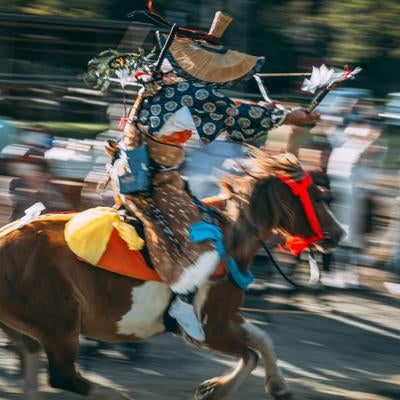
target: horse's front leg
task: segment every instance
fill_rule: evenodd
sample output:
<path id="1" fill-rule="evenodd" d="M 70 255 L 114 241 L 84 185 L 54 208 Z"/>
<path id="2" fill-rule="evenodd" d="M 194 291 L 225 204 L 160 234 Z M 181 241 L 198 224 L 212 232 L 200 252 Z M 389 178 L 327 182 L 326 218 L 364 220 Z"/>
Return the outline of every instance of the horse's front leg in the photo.
<path id="1" fill-rule="evenodd" d="M 233 393 L 237 391 L 257 364 L 258 358 L 257 354 L 252 350 L 246 346 L 246 333 L 237 322 L 227 321 L 214 327 L 210 327 L 208 323 L 206 327 L 206 347 L 227 354 L 241 357 L 237 365 L 231 371 L 224 375 L 207 380 L 200 384 L 195 393 L 194 400 L 217 400 L 229 398 Z"/>
<path id="2" fill-rule="evenodd" d="M 196 391 L 193 400 L 216 400 L 229 398 L 234 392 L 236 392 L 257 364 L 258 356 L 252 350 L 248 349 L 248 351 L 243 354 L 242 357 L 234 369 L 230 372 L 224 375 L 206 380 L 199 385 Z"/>
<path id="3" fill-rule="evenodd" d="M 247 342 L 248 346 L 258 351 L 262 356 L 265 366 L 265 390 L 267 395 L 271 395 L 276 399 L 289 399 L 292 397 L 281 371 L 277 364 L 277 358 L 274 349 L 273 343 L 269 335 L 265 332 L 246 320 L 243 321 L 242 328 L 246 331 Z"/>

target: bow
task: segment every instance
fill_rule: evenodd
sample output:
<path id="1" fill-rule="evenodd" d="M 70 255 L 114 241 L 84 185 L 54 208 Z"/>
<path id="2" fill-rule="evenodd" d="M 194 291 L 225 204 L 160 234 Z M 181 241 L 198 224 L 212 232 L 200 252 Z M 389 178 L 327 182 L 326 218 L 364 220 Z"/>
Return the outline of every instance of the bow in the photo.
<path id="1" fill-rule="evenodd" d="M 261 94 L 264 100 L 269 104 L 273 103 L 267 93 L 266 87 L 264 86 L 261 77 L 268 77 L 309 76 L 309 78 L 305 78 L 302 86 L 302 90 L 314 94 L 318 89 L 322 89 L 314 98 L 306 109 L 310 113 L 318 106 L 326 95 L 335 87 L 342 82 L 353 79 L 355 75 L 363 70 L 359 67 L 351 69 L 346 65 L 343 70 L 339 70 L 332 68 L 330 69 L 323 64 L 320 68 L 314 67 L 312 69 L 312 73 L 266 73 L 253 75 L 256 81 Z M 282 105 L 277 105 L 278 108 L 285 109 Z"/>
<path id="2" fill-rule="evenodd" d="M 331 90 L 341 83 L 355 78 L 353 77 L 363 70 L 359 67 L 351 69 L 346 65 L 343 70 L 337 70 L 333 68 L 329 69 L 324 64 L 319 68 L 313 67 L 311 77 L 305 79 L 302 86 L 302 90 L 314 94 L 318 89 L 322 89 L 314 98 L 306 109 L 308 112 L 312 112 L 321 102 Z"/>

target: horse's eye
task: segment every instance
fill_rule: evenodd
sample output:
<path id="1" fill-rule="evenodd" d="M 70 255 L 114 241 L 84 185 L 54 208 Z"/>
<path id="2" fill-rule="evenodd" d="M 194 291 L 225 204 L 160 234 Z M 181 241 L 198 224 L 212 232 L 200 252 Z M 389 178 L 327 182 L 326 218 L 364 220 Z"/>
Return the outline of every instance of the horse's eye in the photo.
<path id="1" fill-rule="evenodd" d="M 321 203 L 323 200 L 323 194 L 320 189 L 316 187 L 312 187 L 310 191 L 311 196 L 315 203 Z"/>

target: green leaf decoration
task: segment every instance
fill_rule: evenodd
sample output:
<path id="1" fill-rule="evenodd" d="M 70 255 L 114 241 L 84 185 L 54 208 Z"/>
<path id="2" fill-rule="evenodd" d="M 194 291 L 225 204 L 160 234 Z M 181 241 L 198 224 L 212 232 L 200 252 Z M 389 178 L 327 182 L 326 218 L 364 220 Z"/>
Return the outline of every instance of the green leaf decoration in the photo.
<path id="1" fill-rule="evenodd" d="M 137 52 L 127 53 L 121 53 L 112 49 L 108 49 L 101 52 L 94 58 L 88 62 L 88 71 L 83 75 L 83 79 L 87 85 L 97 90 L 106 91 L 110 84 L 110 78 L 115 77 L 115 72 L 119 70 L 127 70 L 129 74 L 133 74 L 138 71 L 141 71 L 151 73 L 152 68 L 155 61 L 156 51 L 155 47 L 147 56 L 145 52 L 141 47 Z"/>

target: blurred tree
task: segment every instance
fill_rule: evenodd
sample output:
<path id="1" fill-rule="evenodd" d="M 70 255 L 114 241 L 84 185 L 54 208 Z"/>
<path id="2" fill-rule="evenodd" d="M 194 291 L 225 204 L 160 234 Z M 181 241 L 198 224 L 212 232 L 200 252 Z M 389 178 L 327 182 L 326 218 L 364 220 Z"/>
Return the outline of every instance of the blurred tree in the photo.
<path id="1" fill-rule="evenodd" d="M 77 17 L 104 17 L 106 13 L 107 7 L 109 0 L 67 0 L 69 1 L 61 0 L 14 0 L 10 1 L 2 0 L 0 3 L 0 11 L 22 12 L 40 15 L 59 15 Z"/>
<path id="2" fill-rule="evenodd" d="M 343 64 L 360 65 L 364 70 L 352 85 L 363 87 L 368 87 L 380 94 L 398 89 L 397 78 L 397 72 L 400 67 L 400 0 L 274 0 L 274 2 L 265 2 L 259 1 L 259 10 L 257 14 L 259 27 L 275 34 L 281 46 L 292 50 L 297 61 L 297 68 L 301 69 L 324 62 L 331 65 L 342 66 Z"/>
<path id="3" fill-rule="evenodd" d="M 387 57 L 400 58 L 400 0 L 276 0 L 269 2 L 258 0 L 226 0 L 210 1 L 156 0 L 154 5 L 165 15 L 184 19 L 183 23 L 204 25 L 204 20 L 210 20 L 215 9 L 221 8 L 231 13 L 239 21 L 242 14 L 249 14 L 248 9 L 252 10 L 251 14 L 258 23 L 256 29 L 279 33 L 285 41 L 296 46 L 296 52 L 309 57 L 327 57 L 338 62 L 361 62 L 377 57 Z M 0 0 L 0 11 L 24 12 L 45 15 L 60 15 L 76 17 L 126 19 L 127 14 L 134 10 L 146 9 L 148 0 Z M 241 40 L 242 34 L 236 40 Z M 209 16 L 205 11 L 209 10 Z M 242 9 L 240 13 L 238 7 Z"/>
<path id="4" fill-rule="evenodd" d="M 378 88 L 380 92 L 392 90 L 397 82 L 397 71 L 400 67 L 400 0 L 229 0 L 154 0 L 155 7 L 170 20 L 184 26 L 207 30 L 215 11 L 219 9 L 226 11 L 235 18 L 235 22 L 224 35 L 224 43 L 228 46 L 254 54 L 266 56 L 268 61 L 265 68 L 272 72 L 307 68 L 311 64 L 323 62 L 333 65 L 361 65 L 365 71 L 357 78 L 356 85 L 366 85 Z M 111 19 L 129 22 L 128 14 L 135 10 L 144 10 L 147 6 L 147 0 L 0 0 L 0 11 L 33 13 L 39 15 L 59 15 L 81 18 Z M 267 84 L 274 90 L 279 89 L 286 90 L 290 87 L 298 87 L 293 80 L 276 79 Z M 137 14 L 131 21 L 150 22 L 143 14 Z M 109 29 L 106 22 L 103 30 Z"/>
<path id="5" fill-rule="evenodd" d="M 263 18 L 266 23 L 273 26 L 287 39 L 297 44 L 299 52 L 309 56 L 317 54 L 321 55 L 321 50 L 325 51 L 328 58 L 340 63 L 345 62 L 359 63 L 378 57 L 389 57 L 400 58 L 400 26 L 399 22 L 400 8 L 400 0 L 324 0 L 282 0 L 273 6 L 263 5 Z"/>

